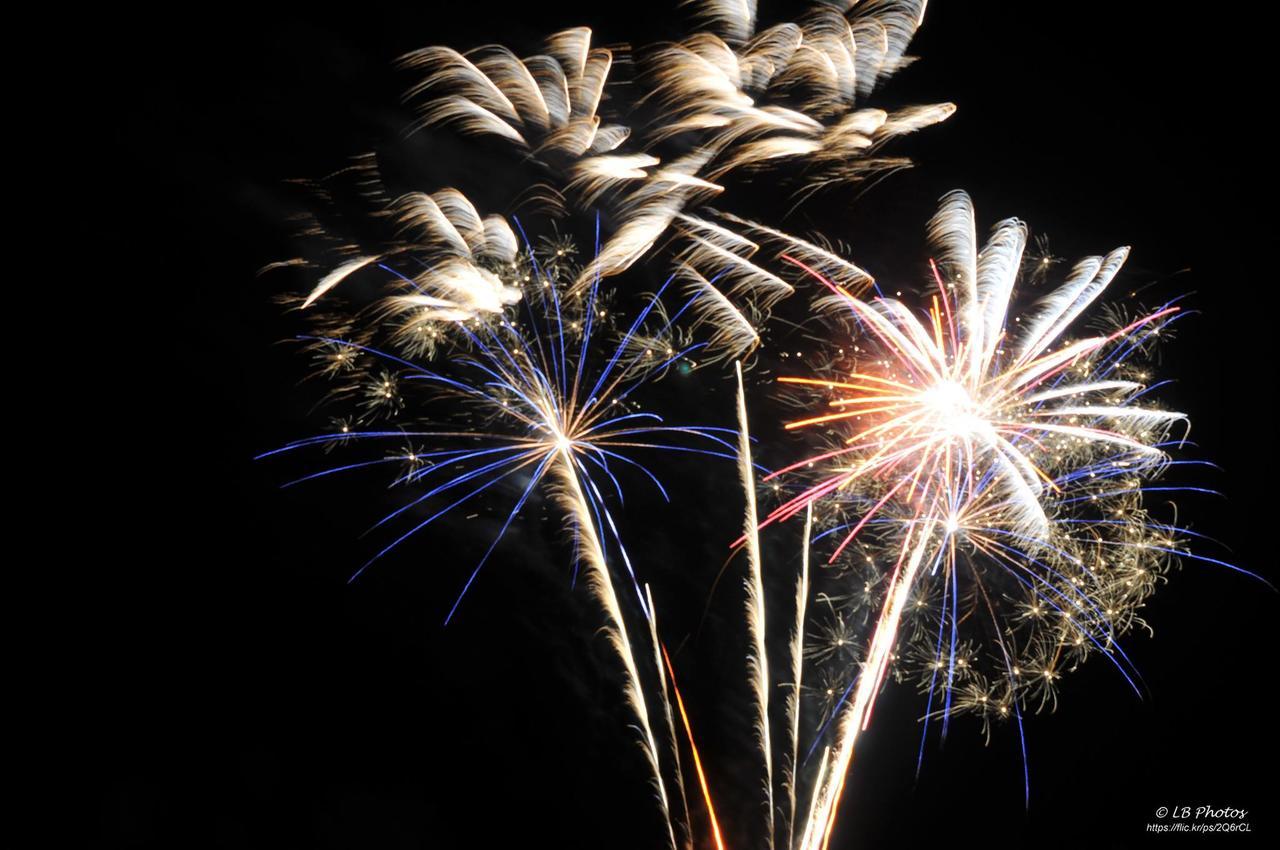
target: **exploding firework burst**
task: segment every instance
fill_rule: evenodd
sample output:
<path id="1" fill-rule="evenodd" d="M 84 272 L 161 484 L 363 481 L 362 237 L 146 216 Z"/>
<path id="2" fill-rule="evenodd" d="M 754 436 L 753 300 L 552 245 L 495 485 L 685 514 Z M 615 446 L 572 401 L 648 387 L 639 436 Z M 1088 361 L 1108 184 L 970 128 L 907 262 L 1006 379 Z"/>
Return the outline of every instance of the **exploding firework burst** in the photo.
<path id="1" fill-rule="evenodd" d="M 549 497 L 563 512 L 588 585 L 605 610 L 609 637 L 625 670 L 627 699 L 634 711 L 655 789 L 674 846 L 669 803 L 637 660 L 608 562 L 621 563 L 642 614 L 650 621 L 655 652 L 659 648 L 650 600 L 638 581 L 610 505 L 622 501 L 625 475 L 636 472 L 667 496 L 660 479 L 639 455 L 683 452 L 735 459 L 732 430 L 664 424 L 662 417 L 639 406 L 632 395 L 671 364 L 689 357 L 706 343 L 673 348 L 671 319 L 658 308 L 661 291 L 646 300 L 634 319 L 620 332 L 594 287 L 582 297 L 571 294 L 565 284 L 579 273 L 562 241 L 550 241 L 542 251 L 527 250 L 521 263 L 503 257 L 481 271 L 503 288 L 518 292 L 521 305 L 483 316 L 431 315 L 429 319 L 440 332 L 434 360 L 411 359 L 423 349 L 406 328 L 421 323 L 414 300 L 408 325 L 397 319 L 420 283 L 387 267 L 392 287 L 406 287 L 411 295 L 390 294 L 381 306 L 366 313 L 373 323 L 358 334 L 363 341 L 307 335 L 303 341 L 326 362 L 347 350 L 341 369 L 321 369 L 319 375 L 349 384 L 329 396 L 356 402 L 355 421 L 378 425 L 354 429 L 345 418 L 340 431 L 298 440 L 264 456 L 351 444 L 397 443 L 395 451 L 309 473 L 292 484 L 373 467 L 390 466 L 396 485 L 413 488 L 413 498 L 375 523 L 374 530 L 408 525 L 352 575 L 353 580 L 390 551 L 437 522 L 515 484 L 516 497 L 492 543 L 467 578 L 445 621 L 449 621 L 507 530 L 537 493 Z M 669 735 L 674 738 L 673 717 L 664 698 Z"/>
<path id="2" fill-rule="evenodd" d="M 980 250 L 969 196 L 958 191 L 945 197 L 929 231 L 937 250 L 929 308 L 918 313 L 897 299 L 863 300 L 814 271 L 829 293 L 819 306 L 842 313 L 840 326 L 859 340 L 818 375 L 783 376 L 780 382 L 810 394 L 811 414 L 786 424 L 789 429 L 819 430 L 830 448 L 778 471 L 777 477 L 810 479 L 760 524 L 778 523 L 816 505 L 835 504 L 837 521 L 814 538 L 834 540 L 829 563 L 869 560 L 871 569 L 835 574 L 848 604 L 834 623 L 868 610 L 874 625 L 853 669 L 858 673 L 833 723 L 830 766 L 815 787 L 813 813 L 801 847 L 825 847 L 858 736 L 867 726 L 886 675 L 915 679 L 927 697 L 924 725 L 964 713 L 977 715 L 986 735 L 993 721 L 1013 720 L 1021 731 L 1023 711 L 1053 706 L 1060 677 L 1093 653 L 1107 657 L 1136 691 L 1139 678 L 1117 640 L 1141 621 L 1136 614 L 1172 561 L 1187 553 L 1184 530 L 1154 520 L 1144 509 L 1143 493 L 1173 462 L 1166 453 L 1185 417 L 1152 404 L 1144 374 L 1130 360 L 1183 314 L 1173 301 L 1144 314 L 1111 313 L 1124 321 L 1092 336 L 1071 339 L 1069 331 L 1114 278 L 1128 254 L 1124 248 L 1077 263 L 1061 286 L 1023 311 L 1012 310 L 1027 234 L 1021 221 L 1003 220 Z M 831 660 L 830 637 L 844 630 L 821 624 L 811 656 Z"/>

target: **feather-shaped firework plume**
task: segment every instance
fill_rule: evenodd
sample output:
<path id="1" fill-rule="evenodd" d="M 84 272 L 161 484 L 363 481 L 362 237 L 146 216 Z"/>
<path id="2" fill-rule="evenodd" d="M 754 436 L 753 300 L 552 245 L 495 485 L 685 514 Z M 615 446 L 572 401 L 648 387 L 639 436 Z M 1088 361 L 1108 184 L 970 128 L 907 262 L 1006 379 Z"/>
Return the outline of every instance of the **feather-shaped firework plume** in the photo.
<path id="1" fill-rule="evenodd" d="M 506 47 L 490 45 L 465 52 L 435 45 L 403 56 L 402 67 L 421 75 L 405 97 L 419 111 L 419 127 L 450 127 L 465 135 L 497 138 L 537 166 L 547 189 L 536 194 L 566 212 L 564 201 L 581 210 L 608 210 L 607 239 L 591 263 L 585 265 L 575 288 L 585 290 L 595 278 L 620 274 L 647 257 L 670 236 L 677 254 L 705 279 L 699 313 L 725 330 L 711 339 L 711 353 L 727 358 L 741 357 L 755 346 L 764 317 L 790 290 L 747 261 L 753 247 L 722 258 L 735 271 L 720 285 L 711 282 L 723 269 L 707 270 L 708 253 L 728 247 L 687 216 L 712 199 L 725 203 L 725 179 L 735 172 L 776 171 L 804 197 L 823 187 L 855 182 L 911 163 L 879 153 L 888 141 L 946 119 L 955 110 L 951 103 L 912 107 L 893 112 L 859 106 L 882 82 L 909 62 L 904 52 L 925 14 L 923 1 L 885 0 L 839 6 L 818 4 L 798 23 L 781 23 L 757 34 L 755 3 L 695 3 L 695 18 L 709 27 L 678 42 L 639 51 L 638 97 L 609 97 L 615 50 L 592 46 L 592 32 L 583 26 L 551 35 L 539 53 L 522 59 Z"/>

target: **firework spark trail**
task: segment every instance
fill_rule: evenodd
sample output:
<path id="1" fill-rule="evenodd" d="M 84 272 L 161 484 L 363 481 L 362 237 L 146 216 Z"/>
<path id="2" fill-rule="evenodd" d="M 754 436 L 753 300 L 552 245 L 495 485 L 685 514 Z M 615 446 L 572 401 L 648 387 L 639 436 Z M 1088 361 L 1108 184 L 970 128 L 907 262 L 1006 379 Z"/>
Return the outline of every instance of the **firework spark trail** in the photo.
<path id="1" fill-rule="evenodd" d="M 750 438 L 741 363 L 735 364 L 737 382 L 737 411 L 739 423 L 739 470 L 746 499 L 746 511 L 744 519 L 745 548 L 748 562 L 748 576 L 745 582 L 748 633 L 752 646 L 748 659 L 748 669 L 753 688 L 756 710 L 755 729 L 765 772 L 765 790 L 767 818 L 766 834 L 770 848 L 774 843 L 772 745 L 770 737 L 769 696 L 769 675 L 766 642 L 765 603 L 756 504 L 755 480 L 751 456 Z"/>
<path id="2" fill-rule="evenodd" d="M 928 550 L 935 520 L 927 519 L 918 533 L 905 569 L 900 558 L 890 583 L 889 599 L 876 626 L 863 670 L 855 687 L 853 700 L 846 705 L 837 727 L 835 745 L 836 756 L 825 784 L 815 795 L 817 802 L 812 817 L 816 817 L 817 830 L 808 834 L 809 843 L 802 845 L 801 850 L 827 850 L 846 776 L 858 736 L 869 724 L 876 696 L 883 682 L 897 638 L 898 626 L 915 582 L 916 575 Z M 909 545 L 904 541 L 902 553 L 906 555 Z"/>
<path id="3" fill-rule="evenodd" d="M 800 717 L 800 700 L 803 671 L 803 659 L 806 606 L 809 593 L 809 566 L 813 517 L 811 504 L 806 509 L 800 576 L 797 580 L 795 600 L 795 618 L 791 640 L 791 663 L 792 685 L 786 704 L 786 714 L 790 729 L 791 747 L 789 761 L 786 766 L 784 783 L 788 794 L 787 839 L 786 847 L 795 847 L 796 789 L 799 749 Z"/>
<path id="4" fill-rule="evenodd" d="M 678 741 L 664 666 L 662 645 L 658 633 L 656 610 L 648 583 L 644 588 L 650 614 L 648 621 L 650 638 L 654 655 L 655 669 L 658 674 L 662 707 L 666 724 L 673 761 L 673 783 L 679 792 L 684 820 L 681 824 L 686 850 L 692 850 L 693 844 L 692 826 L 681 764 Z"/>
<path id="5" fill-rule="evenodd" d="M 662 654 L 666 669 L 671 678 L 673 691 L 677 701 L 677 706 L 691 751 L 700 788 L 708 813 L 712 834 L 712 839 L 717 850 L 725 850 L 720 828 L 699 752 L 697 748 L 681 693 L 675 679 L 674 669 L 664 646 Z"/>
<path id="6" fill-rule="evenodd" d="M 817 809 L 823 789 L 827 780 L 830 754 L 830 746 L 824 748 L 815 779 L 815 783 L 808 812 L 805 821 L 805 827 L 799 846 L 800 850 L 808 850 L 813 839 L 815 826 L 817 822 Z"/>
<path id="7" fill-rule="evenodd" d="M 600 603 L 607 616 L 606 634 L 624 668 L 624 689 L 628 706 L 632 709 L 640 728 L 643 750 L 652 773 L 650 782 L 659 800 L 659 807 L 666 826 L 668 846 L 675 850 L 676 844 L 669 804 L 659 761 L 658 748 L 650 724 L 648 710 L 640 683 L 634 655 L 613 586 L 612 579 L 604 559 L 603 549 L 592 515 L 592 510 L 582 489 L 569 448 L 565 446 L 554 464 L 554 471 L 559 476 L 564 488 L 562 496 L 566 513 L 577 528 L 575 536 L 579 543 L 579 556 L 588 568 L 587 585 Z"/>

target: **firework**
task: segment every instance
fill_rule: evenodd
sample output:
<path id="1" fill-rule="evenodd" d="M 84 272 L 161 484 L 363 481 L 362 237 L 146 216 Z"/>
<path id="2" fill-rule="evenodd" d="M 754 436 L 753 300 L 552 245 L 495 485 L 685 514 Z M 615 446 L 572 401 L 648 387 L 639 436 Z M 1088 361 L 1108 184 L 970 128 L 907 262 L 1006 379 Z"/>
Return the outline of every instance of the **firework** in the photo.
<path id="1" fill-rule="evenodd" d="M 756 33 L 756 3 L 696 2 L 695 19 L 706 28 L 675 43 L 638 49 L 639 76 L 627 86 L 610 86 L 616 49 L 592 46 L 592 31 L 582 26 L 551 35 L 536 54 L 521 58 L 505 46 L 489 45 L 465 52 L 434 45 L 403 56 L 401 66 L 422 75 L 405 95 L 419 112 L 418 128 L 447 127 L 469 136 L 492 137 L 511 147 L 539 172 L 537 198 L 563 214 L 570 208 L 608 211 L 608 235 L 592 262 L 583 268 L 574 290 L 584 292 L 596 279 L 621 274 L 652 254 L 668 235 L 686 287 L 701 292 L 694 314 L 718 330 L 707 342 L 714 359 L 742 359 L 759 345 L 759 330 L 774 304 L 791 293 L 791 286 L 749 261 L 758 245 L 731 233 L 729 216 L 717 223 L 691 214 L 725 198 L 727 176 L 772 168 L 784 177 L 805 174 L 796 191 L 803 197 L 826 186 L 855 182 L 911 163 L 880 152 L 889 141 L 944 120 L 955 110 L 950 103 L 913 106 L 891 112 L 862 104 L 877 86 L 911 61 L 904 52 L 923 19 L 926 4 L 920 0 L 878 0 L 874 2 L 815 6 L 797 23 L 780 23 Z M 359 256 L 333 274 L 362 269 Z"/>
<path id="2" fill-rule="evenodd" d="M 374 163 L 370 160 L 358 165 L 361 195 L 381 208 L 371 218 L 378 223 L 391 222 L 392 233 L 379 239 L 373 249 L 359 242 L 335 237 L 317 220 L 310 221 L 303 234 L 327 238 L 334 243 L 325 252 L 326 273 L 298 305 L 305 310 L 332 299 L 335 288 L 356 277 L 374 278 L 376 286 L 389 279 L 402 291 L 381 304 L 383 312 L 403 319 L 398 331 L 416 354 L 430 353 L 443 328 L 458 321 L 499 316 L 522 296 L 518 281 L 502 279 L 500 272 L 517 269 L 518 243 L 506 219 L 494 214 L 482 217 L 468 198 L 455 188 L 444 188 L 432 194 L 413 192 L 389 201 Z M 313 324 L 328 336 L 351 335 L 353 317 L 339 307 L 331 314 L 313 313 Z M 355 352 L 347 345 L 329 346 L 335 366 L 351 362 Z M 311 187 L 316 196 L 328 198 L 331 179 Z M 300 258 L 281 265 L 318 265 Z"/>
<path id="3" fill-rule="evenodd" d="M 1027 233 L 1021 221 L 1003 220 L 980 250 L 969 196 L 959 191 L 945 197 L 929 229 L 936 251 L 929 309 L 919 314 L 896 299 L 863 300 L 794 257 L 830 292 L 819 307 L 838 311 L 856 341 L 820 375 L 780 377 L 785 385 L 812 392 L 819 409 L 786 427 L 821 431 L 830 448 L 778 471 L 780 477 L 812 476 L 799 492 L 771 511 L 762 527 L 824 505 L 839 519 L 815 538 L 835 541 L 829 563 L 855 576 L 846 562 L 868 560 L 874 578 L 857 580 L 849 599 L 874 606 L 873 627 L 853 683 L 835 711 L 830 763 L 819 780 L 801 848 L 826 847 L 858 736 L 866 729 L 891 664 L 898 675 L 915 675 L 929 700 L 924 723 L 964 712 L 978 715 L 987 731 L 992 720 L 1021 721 L 1025 707 L 1050 705 L 1058 677 L 1094 651 L 1108 658 L 1135 689 L 1133 668 L 1118 643 L 1172 557 L 1185 554 L 1178 529 L 1152 520 L 1141 505 L 1144 486 L 1169 466 L 1170 431 L 1186 417 L 1154 406 L 1131 356 L 1183 314 L 1172 302 L 1090 337 L 1068 338 L 1069 330 L 1116 276 L 1129 252 L 1125 248 L 1077 262 L 1061 286 L 1023 311 L 1012 311 Z M 829 630 L 844 640 L 847 626 L 840 613 Z M 812 651 L 829 657 L 838 653 L 818 644 Z M 916 647 L 901 658 L 904 641 Z"/>
<path id="4" fill-rule="evenodd" d="M 467 52 L 428 46 L 400 60 L 419 80 L 406 94 L 426 128 L 497 139 L 538 175 L 519 195 L 562 217 L 587 210 L 596 222 L 595 252 L 580 264 L 573 237 L 557 235 L 533 246 L 513 218 L 481 211 L 456 188 L 390 195 L 369 156 L 339 174 L 355 177 L 371 213 L 358 229 L 310 217 L 302 230 L 325 247 L 323 259 L 287 261 L 319 270 L 306 296 L 292 298 L 313 327 L 302 339 L 330 405 L 343 407 L 330 430 L 271 452 L 367 452 L 291 483 L 386 467 L 407 500 L 373 527 L 391 538 L 355 575 L 403 543 L 464 510 L 505 498 L 501 525 L 444 618 L 447 624 L 509 529 L 535 501 L 553 505 L 568 526 L 576 567 L 603 611 L 670 848 L 694 843 L 682 746 L 687 744 L 715 846 L 724 847 L 706 774 L 647 587 L 639 581 L 614 517 L 628 472 L 663 487 L 650 458 L 698 455 L 736 460 L 744 496 L 746 670 L 767 844 L 826 849 L 854 752 L 888 676 L 915 685 L 926 700 L 922 739 L 959 713 L 977 716 L 983 731 L 1055 705 L 1060 677 L 1094 653 L 1107 658 L 1136 689 L 1137 676 L 1117 641 L 1142 622 L 1138 611 L 1174 558 L 1186 556 L 1185 530 L 1152 519 L 1143 498 L 1166 468 L 1185 416 L 1153 405 L 1150 377 L 1134 365 L 1183 314 L 1175 301 L 1149 311 L 1106 307 L 1086 337 L 1070 336 L 1124 265 L 1127 248 L 1079 262 L 1055 291 L 1023 309 L 1015 284 L 1047 281 L 1059 262 L 1042 240 L 1028 253 L 1026 226 L 1010 218 L 980 247 L 969 196 L 952 192 L 929 226 L 937 257 L 925 309 L 869 294 L 876 281 L 821 234 L 802 237 L 734 213 L 734 183 L 768 173 L 797 205 L 826 186 L 856 183 L 910 164 L 882 151 L 892 140 L 949 118 L 952 104 L 871 109 L 867 96 L 912 59 L 905 52 L 924 15 L 924 0 L 822 3 L 795 21 L 758 29 L 755 2 L 709 0 L 693 4 L 702 31 L 636 51 L 635 78 L 613 86 L 617 48 L 598 48 L 584 26 L 552 34 L 531 57 L 493 44 Z M 820 370 L 780 379 L 807 411 L 786 426 L 813 435 L 821 450 L 765 478 L 785 499 L 761 519 L 743 373 L 763 349 L 769 315 L 803 280 L 822 283 L 818 312 L 849 338 Z M 635 399 L 675 364 L 691 368 L 732 360 L 737 377 L 737 430 L 671 425 Z M 762 529 L 805 513 L 804 533 L 782 684 L 771 681 Z M 671 262 L 672 275 L 650 296 L 620 277 L 647 261 Z M 633 603 L 646 619 L 641 652 L 631 641 L 624 608 Z M 802 741 L 804 696 L 820 708 L 813 742 Z M 640 658 L 658 671 L 657 708 L 642 683 Z M 819 546 L 831 546 L 826 568 L 814 576 L 810 561 Z M 330 197 L 328 180 L 309 186 Z M 788 262 L 770 269 L 772 251 Z"/>
<path id="5" fill-rule="evenodd" d="M 739 471 L 746 499 L 744 526 L 745 549 L 748 563 L 748 575 L 745 581 L 747 628 L 751 643 L 747 661 L 756 709 L 755 732 L 765 771 L 764 789 L 766 817 L 766 834 L 772 848 L 774 831 L 772 746 L 770 734 L 769 693 L 770 682 L 766 641 L 765 605 L 755 483 L 750 444 L 747 410 L 740 363 L 735 365 L 738 385 L 739 455 Z"/>
<path id="6" fill-rule="evenodd" d="M 761 345 L 760 329 L 774 306 L 795 288 L 752 260 L 766 240 L 808 258 L 851 286 L 870 278 L 825 248 L 726 212 L 691 213 L 725 192 L 720 178 L 809 155 L 825 168 L 840 159 L 845 180 L 905 163 L 872 156 L 884 141 L 946 117 L 951 107 L 893 113 L 865 109 L 843 116 L 895 69 L 924 8 L 913 3 L 880 2 L 844 12 L 819 7 L 802 25 L 784 24 L 753 37 L 755 15 L 728 6 L 704 19 L 728 40 L 709 32 L 645 52 L 640 97 L 631 102 L 606 94 L 615 51 L 592 46 L 592 31 L 581 27 L 554 34 L 528 58 L 494 44 L 468 52 L 431 46 L 402 57 L 401 66 L 422 75 L 405 96 L 420 112 L 415 129 L 436 128 L 501 139 L 541 173 L 533 195 L 555 212 L 604 209 L 607 235 L 587 264 L 575 264 L 571 239 L 523 252 L 506 217 L 482 213 L 456 188 L 393 195 L 385 190 L 373 156 L 309 187 L 327 212 L 306 217 L 302 233 L 324 248 L 323 258 L 287 262 L 321 270 L 307 296 L 295 300 L 314 328 L 304 340 L 331 404 L 344 406 L 339 430 L 290 444 L 280 451 L 353 449 L 390 440 L 396 449 L 308 474 L 298 482 L 387 466 L 396 485 L 415 494 L 374 526 L 379 533 L 406 524 L 356 575 L 428 526 L 517 486 L 500 531 L 464 583 L 445 621 L 449 621 L 511 524 L 538 493 L 561 507 L 589 587 L 604 609 L 671 845 L 677 834 L 645 695 L 609 562 L 620 566 L 648 623 L 656 663 L 661 643 L 651 602 L 638 583 L 605 494 L 621 495 L 618 472 L 625 466 L 661 485 L 636 454 L 687 451 L 737 458 L 747 481 L 754 479 L 740 385 L 740 445 L 735 448 L 712 429 L 669 427 L 630 400 L 633 391 L 677 363 L 695 366 L 748 356 Z M 637 319 L 624 332 L 614 333 L 613 297 L 599 283 L 649 257 L 668 235 L 676 274 L 651 298 L 642 298 Z M 748 599 L 768 829 L 773 836 L 773 780 L 763 586 L 757 546 Z M 674 718 L 664 676 L 659 691 L 687 838 L 691 838 Z M 721 842 L 710 795 L 671 665 L 664 657 L 715 840 Z M 794 829 L 799 676 L 787 708 L 793 723 L 785 779 Z M 352 220 L 337 202 L 336 180 L 353 178 L 368 215 Z M 711 88 L 689 89 L 688 61 L 708 60 L 727 72 Z M 634 109 L 652 111 L 639 145 L 628 150 Z M 352 309 L 346 299 L 371 299 L 371 305 Z M 758 524 L 751 499 L 746 524 Z"/>
<path id="7" fill-rule="evenodd" d="M 595 286 L 583 298 L 570 295 L 566 284 L 577 274 L 560 246 L 541 255 L 530 248 L 518 264 L 505 255 L 476 258 L 485 277 L 522 296 L 494 315 L 462 316 L 419 303 L 420 283 L 388 269 L 388 285 L 408 291 L 388 296 L 357 340 L 306 336 L 308 346 L 354 353 L 339 377 L 355 388 L 331 393 L 331 397 L 366 399 L 357 420 L 365 425 L 295 441 L 267 455 L 344 444 L 415 441 L 409 449 L 327 468 L 304 476 L 300 482 L 385 464 L 397 468 L 395 483 L 418 490 L 409 501 L 375 523 L 375 530 L 401 523 L 409 525 L 356 572 L 353 579 L 393 549 L 437 522 L 519 480 L 518 493 L 491 545 L 469 575 L 445 620 L 447 624 L 502 537 L 537 492 L 549 497 L 562 510 L 589 589 L 605 610 L 607 636 L 624 668 L 627 701 L 635 716 L 672 848 L 675 842 L 667 793 L 640 675 L 609 561 L 621 561 L 658 651 L 657 634 L 648 594 L 641 591 L 610 507 L 610 493 L 621 500 L 623 468 L 637 471 L 667 496 L 658 477 L 637 454 L 683 452 L 735 458 L 730 430 L 665 424 L 661 417 L 640 407 L 631 397 L 643 384 L 703 346 L 697 343 L 675 351 L 670 344 L 671 323 L 657 306 L 661 291 L 648 299 L 625 331 L 618 331 Z M 410 310 L 410 327 L 448 328 L 433 361 L 411 359 L 419 348 L 398 316 Z M 674 728 L 668 704 L 666 719 L 670 735 Z M 374 341 L 386 336 L 386 350 Z"/>

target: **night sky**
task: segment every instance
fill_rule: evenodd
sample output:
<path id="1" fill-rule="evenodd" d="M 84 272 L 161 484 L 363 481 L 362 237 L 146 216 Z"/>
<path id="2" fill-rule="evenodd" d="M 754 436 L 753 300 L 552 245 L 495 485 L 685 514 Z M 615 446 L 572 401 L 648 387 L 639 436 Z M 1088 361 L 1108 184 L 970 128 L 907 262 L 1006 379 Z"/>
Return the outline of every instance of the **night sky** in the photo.
<path id="1" fill-rule="evenodd" d="M 299 206 L 285 179 L 323 175 L 372 148 L 396 159 L 405 178 L 430 191 L 449 183 L 498 200 L 514 195 L 487 148 L 436 134 L 404 140 L 410 115 L 398 98 L 413 78 L 392 68 L 394 58 L 418 46 L 505 43 L 526 54 L 547 33 L 589 24 L 599 44 L 644 44 L 681 34 L 683 17 L 663 3 L 461 4 L 447 15 L 426 4 L 361 4 L 289 17 L 249 7 L 194 21 L 173 39 L 141 38 L 143 20 L 114 19 L 112 126 L 130 240 L 149 257 L 108 297 L 128 368 L 88 381 L 104 408 L 110 488 L 63 547 L 84 572 L 75 581 L 82 634 L 71 678 L 84 697 L 82 781 L 97 847 L 657 848 L 660 833 L 593 602 L 571 584 L 562 538 L 549 523 L 510 535 L 447 630 L 439 622 L 488 539 L 463 525 L 437 527 L 349 586 L 345 580 L 376 548 L 360 534 L 383 513 L 386 492 L 375 478 L 281 490 L 291 468 L 252 460 L 257 454 L 324 427 L 287 322 L 272 297 L 307 280 L 255 272 L 298 251 L 286 218 Z M 973 195 L 981 228 L 1016 214 L 1069 261 L 1125 243 L 1135 247 L 1115 296 L 1145 285 L 1151 301 L 1187 292 L 1194 311 L 1162 353 L 1163 402 L 1191 416 L 1192 455 L 1220 465 L 1188 474 L 1188 482 L 1225 494 L 1179 497 L 1179 521 L 1230 546 L 1203 550 L 1275 580 L 1274 421 L 1272 246 L 1254 236 L 1268 131 L 1252 117 L 1268 55 L 1248 31 L 1236 43 L 1208 11 L 1180 17 L 1166 4 L 1029 4 L 936 0 L 909 52 L 922 58 L 877 93 L 873 106 L 953 100 L 956 116 L 893 147 L 919 164 L 859 191 L 831 191 L 784 222 L 795 233 L 818 228 L 849 243 L 852 258 L 884 280 L 920 281 L 925 223 L 945 190 L 964 187 Z M 1000 728 L 989 747 L 963 717 L 914 779 L 920 700 L 907 686 L 889 686 L 853 767 L 833 848 L 906 848 L 951 841 L 990 847 L 1126 847 L 1206 841 L 1206 836 L 1148 836 L 1156 807 L 1209 804 L 1247 809 L 1253 832 L 1221 842 L 1246 845 L 1275 833 L 1274 628 L 1278 597 L 1257 580 L 1188 560 L 1143 610 L 1156 636 L 1135 632 L 1126 643 L 1151 692 L 1141 701 L 1100 657 L 1063 680 L 1059 710 L 1027 719 L 1031 801 L 1025 808 L 1016 731 Z M 739 614 L 740 562 L 711 593 L 739 521 L 732 465 L 671 469 L 673 505 L 641 492 L 623 515 L 623 532 L 648 572 L 731 836 L 754 815 Z M 720 374 L 694 374 L 661 391 L 714 424 L 729 424 L 733 389 Z M 798 4 L 764 4 L 762 21 L 789 20 Z"/>

